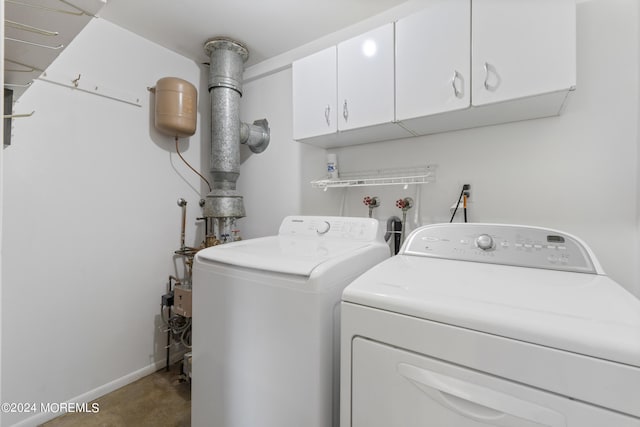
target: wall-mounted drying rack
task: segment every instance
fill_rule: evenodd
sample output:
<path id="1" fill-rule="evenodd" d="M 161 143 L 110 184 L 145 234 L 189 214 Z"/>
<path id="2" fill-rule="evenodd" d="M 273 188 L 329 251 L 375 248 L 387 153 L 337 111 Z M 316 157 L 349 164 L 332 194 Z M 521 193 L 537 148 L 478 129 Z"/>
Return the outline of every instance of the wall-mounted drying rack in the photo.
<path id="1" fill-rule="evenodd" d="M 57 13 L 78 16 L 84 15 L 95 18 L 97 16 L 95 14 L 77 6 L 67 0 L 57 0 L 60 2 L 69 6 L 75 10 L 72 11 L 63 9 L 59 9 L 36 4 L 29 3 L 17 0 L 5 0 L 5 3 L 36 9 Z"/>
<path id="2" fill-rule="evenodd" d="M 31 82 L 42 74 L 64 49 L 98 12 L 106 4 L 106 0 L 50 0 L 46 2 L 38 0 L 4 0 L 5 34 L 5 47 L 4 54 L 5 84 L 14 91 L 13 99 L 17 101 L 29 87 Z"/>
<path id="3" fill-rule="evenodd" d="M 380 169 L 364 171 L 350 172 L 340 172 L 339 179 L 323 179 L 310 182 L 312 187 L 323 189 L 345 187 L 395 185 L 425 184 L 435 182 L 436 178 L 436 165 L 414 166 L 413 167 Z"/>

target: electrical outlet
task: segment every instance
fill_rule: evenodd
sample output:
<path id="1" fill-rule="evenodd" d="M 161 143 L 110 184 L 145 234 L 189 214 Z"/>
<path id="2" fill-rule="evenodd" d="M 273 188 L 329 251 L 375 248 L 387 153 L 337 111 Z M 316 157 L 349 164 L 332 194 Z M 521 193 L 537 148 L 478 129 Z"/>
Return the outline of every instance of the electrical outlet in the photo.
<path id="1" fill-rule="evenodd" d="M 463 208 L 464 210 L 464 203 L 465 202 L 461 201 L 460 202 L 458 205 L 458 211 L 461 211 Z M 450 212 L 453 213 L 453 212 L 456 208 L 456 204 L 454 204 L 450 206 Z M 467 208 L 469 208 L 469 206 L 471 203 L 471 202 L 468 198 L 467 203 Z"/>

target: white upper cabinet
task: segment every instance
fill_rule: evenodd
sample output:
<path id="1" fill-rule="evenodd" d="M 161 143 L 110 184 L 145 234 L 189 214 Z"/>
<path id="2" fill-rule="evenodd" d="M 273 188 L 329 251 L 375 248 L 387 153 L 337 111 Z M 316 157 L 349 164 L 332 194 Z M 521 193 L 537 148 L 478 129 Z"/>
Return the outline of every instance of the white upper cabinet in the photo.
<path id="1" fill-rule="evenodd" d="M 292 66 L 293 92 L 293 135 L 295 139 L 326 147 L 333 147 L 400 138 L 414 135 L 395 122 L 394 24 L 390 23 L 307 57 L 295 61 Z"/>
<path id="2" fill-rule="evenodd" d="M 575 86 L 576 72 L 576 11 L 575 0 L 473 0 L 472 27 L 472 64 L 473 74 L 472 105 L 478 106 L 559 91 L 565 91 Z"/>
<path id="3" fill-rule="evenodd" d="M 337 56 L 336 45 L 329 48 L 294 62 L 292 66 L 293 96 L 293 136 L 295 140 L 316 137 L 321 135 L 334 134 L 337 130 L 337 109 L 336 105 L 337 87 Z"/>
<path id="4" fill-rule="evenodd" d="M 576 53 L 575 0 L 430 0 L 423 11 L 400 20 L 396 24 L 397 43 L 396 98 L 397 121 L 417 135 L 558 115 L 570 90 L 575 89 Z"/>
<path id="5" fill-rule="evenodd" d="M 394 103 L 394 29 L 393 24 L 388 24 L 344 42 L 338 44 L 338 130 L 346 130 L 384 123 L 393 122 L 395 118 Z"/>
<path id="6" fill-rule="evenodd" d="M 450 111 L 468 108 L 471 102 L 471 66 L 470 62 L 471 16 L 471 0 L 434 0 L 429 2 L 424 10 L 399 20 L 396 25 L 396 116 L 399 121 Z"/>
<path id="7" fill-rule="evenodd" d="M 335 47 L 295 62 L 293 66 L 294 114 L 294 138 L 327 147 L 395 139 L 405 137 L 558 115 L 576 82 L 576 0 L 427 0 L 423 10 L 344 42 Z"/>

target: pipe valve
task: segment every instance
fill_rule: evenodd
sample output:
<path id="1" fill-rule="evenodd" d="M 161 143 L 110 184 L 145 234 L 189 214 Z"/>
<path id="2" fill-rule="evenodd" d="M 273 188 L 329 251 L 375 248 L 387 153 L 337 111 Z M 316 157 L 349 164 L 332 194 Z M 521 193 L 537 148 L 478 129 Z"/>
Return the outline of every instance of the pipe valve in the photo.
<path id="1" fill-rule="evenodd" d="M 396 202 L 396 206 L 402 210 L 404 213 L 413 207 L 413 199 L 409 197 L 406 198 L 397 200 Z"/>
<path id="2" fill-rule="evenodd" d="M 372 216 L 373 209 L 380 206 L 380 203 L 378 197 L 374 196 L 375 197 L 365 196 L 363 200 L 363 202 L 369 209 L 369 218 L 373 217 Z"/>

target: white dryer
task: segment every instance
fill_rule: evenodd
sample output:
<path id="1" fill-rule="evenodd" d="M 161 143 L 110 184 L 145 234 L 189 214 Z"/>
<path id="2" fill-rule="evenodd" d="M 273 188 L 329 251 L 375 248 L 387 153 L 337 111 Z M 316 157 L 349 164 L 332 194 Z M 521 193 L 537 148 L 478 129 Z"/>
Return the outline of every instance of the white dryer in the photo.
<path id="1" fill-rule="evenodd" d="M 204 249 L 196 254 L 193 271 L 192 426 L 200 427 L 337 427 L 339 412 L 339 322 L 341 294 L 345 286 L 369 268 L 391 256 L 376 219 L 364 218 L 292 216 L 285 218 L 280 227 L 278 235 L 235 242 Z"/>
<path id="2" fill-rule="evenodd" d="M 439 224 L 419 228 L 409 236 L 399 255 L 383 262 L 355 280 L 344 290 L 342 309 L 341 427 L 478 427 L 495 426 L 522 427 L 640 427 L 640 301 L 605 275 L 591 250 L 581 241 L 565 233 L 541 228 L 490 224 Z"/>

